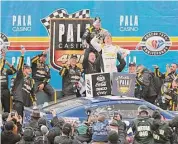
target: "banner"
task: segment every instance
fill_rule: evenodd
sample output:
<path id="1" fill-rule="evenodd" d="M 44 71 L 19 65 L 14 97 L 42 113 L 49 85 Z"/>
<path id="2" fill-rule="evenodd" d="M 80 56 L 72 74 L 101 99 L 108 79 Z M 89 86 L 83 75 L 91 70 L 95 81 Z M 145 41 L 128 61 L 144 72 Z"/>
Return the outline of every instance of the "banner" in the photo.
<path id="1" fill-rule="evenodd" d="M 86 85 L 86 96 L 88 97 L 103 96 L 111 95 L 111 87 L 110 80 L 111 82 L 110 77 L 110 73 L 103 73 L 99 74 L 99 73 L 97 74 L 86 74 L 85 77 L 86 83 L 85 81 Z"/>
<path id="2" fill-rule="evenodd" d="M 125 96 L 134 97 L 135 85 L 136 78 L 135 74 L 118 73 L 117 73 L 113 73 L 112 78 L 112 94 L 114 95 L 121 96 Z"/>
<path id="3" fill-rule="evenodd" d="M 85 28 L 92 24 L 92 19 L 97 16 L 101 17 L 102 28 L 107 29 L 112 35 L 113 44 L 118 45 L 123 48 L 131 50 L 131 54 L 125 59 L 127 64 L 123 72 L 128 72 L 128 62 L 136 62 L 137 65 L 142 64 L 149 69 L 153 71 L 153 65 L 158 64 L 162 73 L 166 72 L 166 64 L 178 63 L 178 19 L 177 15 L 178 11 L 178 1 L 101 1 L 1 1 L 1 29 L 0 46 L 4 45 L 8 47 L 8 50 L 6 58 L 8 61 L 16 66 L 21 53 L 20 52 L 20 46 L 22 45 L 26 48 L 25 59 L 25 63 L 30 64 L 30 59 L 34 56 L 39 54 L 44 50 L 48 48 L 49 50 L 47 63 L 51 64 L 51 77 L 50 84 L 56 89 L 62 89 L 62 79 L 58 72 L 62 65 L 66 64 L 71 54 L 77 54 L 78 60 L 78 66 L 81 66 L 83 59 L 83 50 L 80 50 L 81 38 Z M 54 31 L 56 36 L 53 38 Z"/>

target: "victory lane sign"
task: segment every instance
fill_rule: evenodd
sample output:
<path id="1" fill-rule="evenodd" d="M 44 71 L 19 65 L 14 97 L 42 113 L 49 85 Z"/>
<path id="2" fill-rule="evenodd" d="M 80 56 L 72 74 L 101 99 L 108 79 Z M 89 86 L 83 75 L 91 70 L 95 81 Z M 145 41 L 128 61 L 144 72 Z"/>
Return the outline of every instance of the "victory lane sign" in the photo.
<path id="1" fill-rule="evenodd" d="M 60 69 L 62 65 L 61 58 L 63 55 L 63 53 L 68 54 L 67 56 L 67 60 L 69 58 L 68 55 L 81 53 L 82 47 L 81 38 L 83 35 L 87 27 L 89 27 L 92 23 L 93 20 L 92 19 L 88 19 L 70 18 L 59 18 L 55 19 L 51 19 L 50 34 L 50 57 L 51 65 L 55 68 L 59 70 Z"/>

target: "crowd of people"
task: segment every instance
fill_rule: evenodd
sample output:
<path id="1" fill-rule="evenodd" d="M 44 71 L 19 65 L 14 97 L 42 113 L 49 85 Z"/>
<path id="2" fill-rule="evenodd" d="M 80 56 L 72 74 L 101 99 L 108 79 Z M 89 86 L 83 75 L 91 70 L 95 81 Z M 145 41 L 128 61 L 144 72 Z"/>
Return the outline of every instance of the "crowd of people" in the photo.
<path id="1" fill-rule="evenodd" d="M 41 117 L 39 109 L 34 109 L 31 115 L 31 119 L 28 123 L 22 124 L 22 117 L 15 112 L 7 113 L 7 112 L 2 115 L 3 122 L 3 126 L 1 128 L 1 143 L 4 144 L 133 144 L 178 144 L 178 115 L 170 121 L 165 121 L 161 115 L 159 110 L 155 110 L 152 115 L 150 115 L 148 109 L 145 105 L 141 105 L 138 109 L 138 116 L 128 127 L 122 119 L 122 115 L 117 111 L 113 112 L 113 116 L 111 119 L 107 119 L 105 113 L 101 113 L 95 114 L 90 113 L 85 121 L 79 123 L 75 121 L 66 122 L 63 118 L 57 118 L 55 111 L 51 111 L 53 117 L 51 121 L 47 121 L 45 117 Z M 132 130 L 131 134 L 126 133 L 130 127 Z"/>
<path id="2" fill-rule="evenodd" d="M 30 123 L 24 125 L 22 121 L 24 108 L 25 107 L 37 106 L 36 100 L 37 102 L 36 94 L 42 90 L 46 93 L 53 99 L 54 94 L 54 90 L 49 83 L 51 77 L 50 72 L 50 68 L 48 64 L 46 64 L 47 54 L 47 50 L 36 56 L 31 59 L 31 66 L 24 63 L 25 48 L 21 48 L 21 56 L 18 63 L 17 68 L 10 64 L 5 57 L 6 53 L 2 48 L 1 53 L 0 67 L 1 73 L 1 101 L 4 113 L 3 114 L 3 122 L 1 138 L 3 144 L 14 144 L 18 141 L 18 144 L 27 143 L 59 144 L 86 143 L 98 144 L 102 143 L 115 144 L 122 144 L 131 142 L 133 138 L 134 144 L 177 144 L 178 128 L 178 118 L 176 117 L 169 123 L 162 120 L 159 111 L 154 112 L 151 119 L 151 117 L 145 106 L 138 107 L 138 118 L 133 122 L 132 127 L 134 138 L 127 136 L 127 128 L 124 122 L 122 122 L 122 116 L 117 112 L 115 112 L 111 122 L 108 121 L 102 113 L 95 115 L 90 115 L 88 119 L 79 125 L 72 123 L 67 123 L 61 118 L 58 119 L 53 111 L 54 117 L 50 124 L 49 124 L 45 118 L 40 117 L 40 113 L 37 109 L 33 111 Z M 96 17 L 91 27 L 87 28 L 82 38 L 82 44 L 84 49 L 84 59 L 82 64 L 83 70 L 77 66 L 77 55 L 73 54 L 66 65 L 61 68 L 58 75 L 62 76 L 62 89 L 64 96 L 76 95 L 78 97 L 82 96 L 85 94 L 80 92 L 81 87 L 79 83 L 84 74 L 88 74 L 106 72 L 121 72 L 124 68 L 126 64 L 125 57 L 129 55 L 131 51 L 112 44 L 112 37 L 110 33 L 101 27 L 101 19 Z M 135 91 L 135 97 L 148 101 L 166 110 L 174 110 L 178 109 L 178 76 L 176 72 L 178 65 L 175 63 L 171 64 L 171 67 L 167 66 L 167 72 L 163 75 L 156 64 L 154 67 L 155 71 L 152 72 L 142 65 L 138 65 L 134 62 L 129 62 L 129 73 L 135 74 L 136 78 Z M 8 88 L 8 76 L 14 74 L 16 73 L 15 77 L 12 80 L 11 89 Z M 10 95 L 13 100 L 13 108 L 14 112 L 10 112 Z M 9 68 L 9 69 L 5 67 L 6 64 Z"/>

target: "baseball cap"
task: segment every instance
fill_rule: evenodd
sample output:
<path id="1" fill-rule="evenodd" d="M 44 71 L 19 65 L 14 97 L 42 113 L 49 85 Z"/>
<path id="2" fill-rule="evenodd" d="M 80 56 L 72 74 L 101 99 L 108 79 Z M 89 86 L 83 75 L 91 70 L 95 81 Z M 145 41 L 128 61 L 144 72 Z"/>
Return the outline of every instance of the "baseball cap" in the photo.
<path id="1" fill-rule="evenodd" d="M 5 126 L 5 130 L 10 131 L 12 131 L 14 127 L 14 122 L 13 121 L 9 121 L 7 122 L 6 122 Z"/>
<path id="2" fill-rule="evenodd" d="M 118 111 L 114 111 L 114 117 L 117 117 L 115 116 L 120 115 L 120 119 L 122 120 L 122 116 Z"/>
<path id="3" fill-rule="evenodd" d="M 71 124 L 67 123 L 65 123 L 62 129 L 62 131 L 64 134 L 69 135 L 72 129 L 72 128 Z"/>
<path id="4" fill-rule="evenodd" d="M 108 135 L 108 138 L 109 142 L 113 144 L 117 144 L 119 137 L 116 131 L 110 131 Z"/>
<path id="5" fill-rule="evenodd" d="M 101 18 L 99 17 L 95 17 L 94 20 L 94 22 L 98 20 L 100 21 L 98 22 L 101 22 Z"/>
<path id="6" fill-rule="evenodd" d="M 24 62 L 24 66 L 22 66 L 26 69 L 30 69 L 31 67 L 25 63 Z"/>
<path id="7" fill-rule="evenodd" d="M 77 55 L 76 54 L 72 54 L 71 57 L 72 58 L 77 58 Z"/>
<path id="8" fill-rule="evenodd" d="M 42 117 L 43 118 L 38 119 L 38 126 L 42 127 L 40 126 L 45 125 L 46 127 L 47 123 L 46 119 Z"/>
<path id="9" fill-rule="evenodd" d="M 139 113 L 143 112 L 147 112 L 148 114 L 148 107 L 146 105 L 142 105 L 138 107 L 138 111 Z"/>
<path id="10" fill-rule="evenodd" d="M 135 62 L 131 62 L 130 61 L 129 66 L 136 66 L 136 63 Z"/>
<path id="11" fill-rule="evenodd" d="M 33 140 L 34 135 L 34 131 L 32 127 L 27 127 L 24 129 L 23 136 L 23 137 L 25 141 L 29 141 Z"/>

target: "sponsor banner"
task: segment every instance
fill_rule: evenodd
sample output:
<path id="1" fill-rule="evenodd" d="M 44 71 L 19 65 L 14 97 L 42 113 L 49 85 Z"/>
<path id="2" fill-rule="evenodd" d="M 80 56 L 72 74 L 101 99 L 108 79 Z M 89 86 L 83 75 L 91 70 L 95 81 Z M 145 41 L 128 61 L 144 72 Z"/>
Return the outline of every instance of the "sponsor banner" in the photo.
<path id="1" fill-rule="evenodd" d="M 111 95 L 111 90 L 110 77 L 110 73 L 97 73 L 95 74 L 86 74 L 85 77 L 86 92 L 86 96 L 88 97 L 103 96 Z"/>
<path id="2" fill-rule="evenodd" d="M 110 77 L 110 73 L 102 73 L 100 74 L 92 74 L 91 76 L 92 80 L 93 92 L 93 96 L 104 96 L 111 95 L 111 90 Z"/>
<path id="3" fill-rule="evenodd" d="M 112 93 L 113 95 L 126 96 L 132 97 L 134 96 L 135 86 L 135 74 L 118 73 L 113 73 L 112 78 Z"/>
<path id="4" fill-rule="evenodd" d="M 131 1 L 113 1 L 109 2 L 105 1 L 101 2 L 102 1 L 79 1 L 81 2 L 74 1 L 70 2 L 66 1 L 43 1 L 2 1 L 1 18 L 1 33 L 0 46 L 6 46 L 8 50 L 6 59 L 16 65 L 20 56 L 21 45 L 23 45 L 27 50 L 25 55 L 26 63 L 30 64 L 30 58 L 44 50 L 49 48 L 49 56 L 47 61 L 51 66 L 51 80 L 50 82 L 55 89 L 61 89 L 62 82 L 58 72 L 62 65 L 66 64 L 71 54 L 77 54 L 78 58 L 78 64 L 80 67 L 83 59 L 83 50 L 81 50 L 81 37 L 84 30 L 87 26 L 91 25 L 92 20 L 95 16 L 99 16 L 101 19 L 102 27 L 108 30 L 112 35 L 113 44 L 117 44 L 121 47 L 132 50 L 130 55 L 126 59 L 127 64 L 124 70 L 126 73 L 128 70 L 128 63 L 131 61 L 145 65 L 148 69 L 153 70 L 152 65 L 159 64 L 161 72 L 165 72 L 165 68 L 166 64 L 170 64 L 171 62 L 178 63 L 177 57 L 178 53 L 178 25 L 177 25 L 178 2 L 174 1 L 158 1 L 154 2 L 144 1 L 135 2 Z M 39 9 L 39 7 L 43 7 L 45 9 Z M 54 31 L 56 36 L 53 38 Z M 138 11 L 134 11 L 136 7 Z"/>

